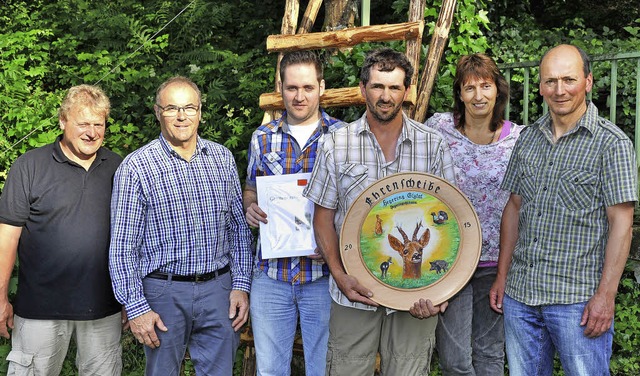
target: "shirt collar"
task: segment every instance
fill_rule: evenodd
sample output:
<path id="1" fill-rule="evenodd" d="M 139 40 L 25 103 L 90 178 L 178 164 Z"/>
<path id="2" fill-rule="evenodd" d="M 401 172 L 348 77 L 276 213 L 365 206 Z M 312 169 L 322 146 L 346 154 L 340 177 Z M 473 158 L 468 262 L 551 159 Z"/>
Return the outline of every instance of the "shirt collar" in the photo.
<path id="1" fill-rule="evenodd" d="M 412 134 L 409 130 L 409 119 L 407 115 L 402 111 L 402 116 L 403 120 L 401 133 L 399 137 L 400 144 L 405 141 L 409 141 L 413 142 Z M 356 134 L 360 134 L 366 132 L 373 134 L 370 129 L 366 116 L 366 111 L 362 116 L 357 122 L 355 130 Z"/>
<path id="2" fill-rule="evenodd" d="M 590 100 L 587 104 L 587 108 L 584 114 L 577 122 L 575 127 L 566 134 L 571 134 L 578 131 L 579 128 L 585 128 L 590 134 L 594 134 L 597 124 L 596 120 L 598 117 L 598 109 Z M 553 133 L 551 128 L 552 122 L 550 113 L 546 113 L 539 120 L 535 122 L 533 126 L 538 128 L 542 133 L 546 135 L 551 139 Z"/>
<path id="3" fill-rule="evenodd" d="M 183 159 L 171 146 L 161 133 L 160 133 L 159 137 L 159 141 L 161 145 L 163 151 L 169 156 L 181 159 Z M 200 136 L 197 134 L 197 139 L 196 148 L 192 157 L 192 159 L 196 158 L 200 154 L 208 155 L 209 153 L 208 147 L 204 144 Z"/>
<path id="4" fill-rule="evenodd" d="M 284 133 L 288 133 L 290 131 L 288 123 L 286 121 L 287 115 L 287 111 L 285 110 L 280 118 L 269 123 L 265 126 L 273 133 L 280 131 Z M 320 108 L 321 115 L 320 120 L 320 126 L 323 134 L 333 130 L 335 121 L 331 122 L 331 117 L 323 110 L 325 109 Z"/>
<path id="5" fill-rule="evenodd" d="M 68 158 L 64 153 L 61 148 L 60 143 L 63 137 L 62 133 L 61 135 L 57 136 L 54 142 L 53 148 L 52 155 L 55 160 L 60 163 L 70 163 L 76 165 L 78 165 Z M 101 146 L 96 153 L 96 159 L 92 162 L 92 166 L 98 161 L 102 161 L 108 159 L 108 155 L 105 151 L 103 147 Z"/>

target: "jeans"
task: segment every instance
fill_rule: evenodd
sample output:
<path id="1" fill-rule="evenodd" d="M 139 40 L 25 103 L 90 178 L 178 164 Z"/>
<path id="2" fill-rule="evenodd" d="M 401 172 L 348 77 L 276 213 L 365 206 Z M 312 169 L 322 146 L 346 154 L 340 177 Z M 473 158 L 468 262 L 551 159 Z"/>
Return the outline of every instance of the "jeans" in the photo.
<path id="1" fill-rule="evenodd" d="M 253 332 L 257 364 L 257 375 L 290 376 L 293 345 L 299 316 L 304 351 L 305 371 L 306 376 L 324 375 L 329 331 L 329 322 L 331 302 L 328 285 L 328 277 L 323 277 L 308 283 L 297 285 L 272 279 L 259 269 L 255 267 L 250 298 L 251 327 Z"/>
<path id="2" fill-rule="evenodd" d="M 444 376 L 453 375 L 470 375 L 485 376 L 504 375 L 504 329 L 502 316 L 491 309 L 489 303 L 489 291 L 495 279 L 496 273 L 496 267 L 478 268 L 467 285 L 455 296 L 450 300 L 447 310 L 439 316 L 439 321 L 436 331 L 436 346 L 438 353 L 440 366 Z"/>
<path id="3" fill-rule="evenodd" d="M 212 280 L 204 282 L 188 282 L 143 278 L 143 284 L 145 295 L 150 306 L 160 317 L 168 330 L 164 332 L 155 328 L 156 333 L 160 341 L 160 346 L 154 349 L 144 346 L 146 361 L 145 375 L 178 376 L 187 346 L 197 375 L 226 376 L 232 374 L 236 351 L 239 345 L 239 333 L 234 332 L 229 315 L 231 283 L 231 273 L 226 273 Z"/>
<path id="4" fill-rule="evenodd" d="M 519 302 L 505 295 L 503 304 L 507 357 L 511 376 L 535 376 L 552 375 L 554 354 L 557 349 L 566 376 L 609 376 L 609 363 L 612 351 L 613 329 L 613 323 L 609 330 L 597 338 L 588 338 L 583 333 L 585 327 L 580 325 L 581 318 L 586 302 L 571 304 L 564 304 L 540 306 L 529 306 Z"/>

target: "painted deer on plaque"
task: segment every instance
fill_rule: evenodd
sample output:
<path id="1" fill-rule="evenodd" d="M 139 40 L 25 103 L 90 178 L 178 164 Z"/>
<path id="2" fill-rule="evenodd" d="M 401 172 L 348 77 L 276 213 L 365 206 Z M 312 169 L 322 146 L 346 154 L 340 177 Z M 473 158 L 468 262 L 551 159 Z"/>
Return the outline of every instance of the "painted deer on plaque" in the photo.
<path id="1" fill-rule="evenodd" d="M 417 237 L 419 230 L 422 226 L 422 220 L 416 226 L 411 241 L 400 226 L 396 226 L 403 239 L 402 242 L 391 234 L 388 235 L 388 240 L 391 247 L 400 254 L 403 260 L 403 279 L 419 279 L 421 276 L 422 256 L 424 247 L 429 243 L 430 237 L 430 230 L 427 228 L 419 238 Z"/>

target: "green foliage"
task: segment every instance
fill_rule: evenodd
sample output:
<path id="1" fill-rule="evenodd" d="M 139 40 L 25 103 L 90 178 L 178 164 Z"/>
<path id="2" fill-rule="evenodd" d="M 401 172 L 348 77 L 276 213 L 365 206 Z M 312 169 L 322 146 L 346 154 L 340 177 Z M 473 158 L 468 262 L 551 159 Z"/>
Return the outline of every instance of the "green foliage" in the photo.
<path id="1" fill-rule="evenodd" d="M 612 359 L 610 364 L 612 375 L 636 375 L 640 374 L 640 355 L 637 353 L 640 348 L 640 285 L 634 277 L 634 268 L 640 269 L 638 262 L 629 261 L 626 269 L 620 284 L 618 294 L 616 298 L 615 328 Z"/>
<path id="2" fill-rule="evenodd" d="M 585 27 L 583 19 L 568 19 L 562 27 L 547 30 L 536 28 L 534 17 L 524 14 L 518 20 L 502 17 L 488 34 L 491 40 L 491 53 L 499 63 L 537 62 L 546 49 L 562 43 L 572 43 L 582 48 L 591 56 L 613 55 L 624 52 L 640 51 L 640 39 L 636 36 L 640 30 L 640 19 L 620 32 L 615 32 L 605 27 L 600 31 Z M 618 64 L 616 118 L 612 120 L 633 139 L 636 101 L 636 68 L 637 64 L 635 60 L 620 60 Z M 609 118 L 609 107 L 611 103 L 610 87 L 611 83 L 611 62 L 594 61 L 592 65 L 594 84 L 591 98 L 598 108 L 601 116 Z M 518 122 L 523 122 L 524 69 L 517 69 L 512 72 L 511 81 L 511 118 Z M 529 124 L 542 114 L 542 100 L 538 92 L 538 65 L 530 69 L 529 90 L 526 94 L 529 100 Z M 529 30 L 523 34 L 523 29 Z"/>
<path id="3" fill-rule="evenodd" d="M 70 86 L 85 83 L 98 83 L 112 99 L 112 109 L 105 146 L 124 156 L 158 136 L 159 130 L 152 108 L 155 98 L 155 90 L 161 82 L 176 74 L 188 76 L 200 86 L 203 96 L 203 120 L 200 135 L 227 145 L 236 155 L 241 177 L 246 169 L 245 151 L 251 132 L 262 119 L 262 113 L 257 107 L 259 93 L 271 91 L 276 56 L 267 54 L 261 49 L 268 34 L 278 33 L 279 21 L 261 18 L 263 12 L 282 13 L 283 7 L 277 2 L 266 1 L 260 8 L 251 1 L 224 2 L 196 1 L 171 23 L 166 25 L 187 4 L 170 1 L 140 2 L 123 0 L 98 3 L 76 0 L 65 2 L 34 1 L 12 1 L 0 8 L 0 64 L 0 107 L 4 109 L 0 117 L 0 188 L 11 163 L 27 150 L 51 142 L 59 134 L 56 115 L 60 100 Z"/>
<path id="4" fill-rule="evenodd" d="M 158 136 L 159 128 L 152 110 L 156 88 L 166 79 L 177 74 L 188 76 L 202 89 L 203 114 L 200 135 L 223 144 L 234 153 L 242 180 L 246 169 L 246 150 L 251 133 L 261 121 L 263 113 L 257 106 L 259 94 L 273 90 L 276 55 L 265 53 L 264 44 L 267 35 L 279 33 L 284 4 L 280 0 L 248 1 L 197 0 L 193 2 L 120 0 L 97 2 L 82 0 L 57 1 L 41 0 L 4 0 L 0 9 L 0 120 L 0 190 L 13 160 L 28 150 L 51 142 L 58 135 L 57 110 L 61 99 L 70 86 L 85 83 L 98 83 L 112 99 L 112 108 L 105 145 L 124 156 Z M 528 11 L 536 2 L 459 0 L 445 53 L 440 65 L 428 112 L 450 111 L 452 103 L 452 85 L 456 62 L 460 55 L 476 52 L 488 52 L 502 63 L 536 61 L 547 47 L 563 42 L 575 43 L 594 56 L 640 50 L 640 19 L 618 28 L 593 29 L 584 19 L 564 17 L 564 24 L 545 30 Z M 639 288 L 627 270 L 621 284 L 617 307 L 612 370 L 616 375 L 639 374 L 640 358 L 633 353 L 640 347 Z M 325 76 L 328 87 L 357 86 L 359 79 L 359 70 L 367 50 L 380 45 L 371 43 L 326 55 L 327 68 Z M 635 114 L 635 66 L 624 61 L 618 68 L 617 123 L 631 136 Z M 594 99 L 604 116 L 608 116 L 609 63 L 595 63 L 594 68 L 595 86 Z M 142 350 L 128 333 L 123 338 L 125 375 L 141 375 L 144 359 Z M 378 1 L 386 11 L 380 23 L 405 22 L 409 0 Z M 426 28 L 422 55 L 423 63 L 442 0 L 428 0 L 425 9 Z M 512 73 L 512 119 L 522 115 L 523 71 Z M 532 69 L 528 99 L 537 105 L 530 109 L 530 120 L 541 115 L 541 100 L 537 92 L 537 69 Z M 347 121 L 356 120 L 364 108 L 355 108 L 331 109 L 331 114 Z M 10 347 L 6 340 L 0 340 L 0 375 L 7 368 L 4 359 Z M 392 42 L 383 44 L 403 51 L 404 42 Z M 74 375 L 72 360 L 68 360 L 64 371 Z M 192 365 L 187 361 L 184 373 L 193 374 Z M 167 25 L 188 4 L 187 10 Z M 433 374 L 440 374 L 435 362 Z M 557 10 L 560 1 L 554 1 Z"/>

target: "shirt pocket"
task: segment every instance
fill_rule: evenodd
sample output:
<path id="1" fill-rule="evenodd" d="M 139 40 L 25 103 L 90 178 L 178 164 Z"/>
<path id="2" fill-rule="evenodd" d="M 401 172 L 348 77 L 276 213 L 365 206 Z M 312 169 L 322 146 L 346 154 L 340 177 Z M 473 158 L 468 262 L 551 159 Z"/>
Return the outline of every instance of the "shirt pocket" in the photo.
<path id="1" fill-rule="evenodd" d="M 588 171 L 568 169 L 560 173 L 559 196 L 561 205 L 569 210 L 578 210 L 590 207 L 594 201 L 598 178 L 596 174 Z"/>
<path id="2" fill-rule="evenodd" d="M 261 164 L 264 170 L 265 175 L 279 175 L 284 173 L 284 169 L 286 161 L 286 154 L 282 151 L 273 151 L 263 154 L 261 157 Z"/>
<path id="3" fill-rule="evenodd" d="M 338 185 L 341 197 L 345 197 L 347 200 L 347 204 L 353 202 L 361 192 L 365 190 L 369 184 L 368 181 L 368 169 L 367 165 L 347 163 L 349 164 L 344 164 L 339 167 L 338 181 Z"/>
<path id="4" fill-rule="evenodd" d="M 537 174 L 539 169 L 537 166 L 529 164 L 523 164 L 520 170 L 520 191 L 516 193 L 523 197 L 524 201 L 528 202 L 534 199 L 536 190 L 536 182 Z"/>

